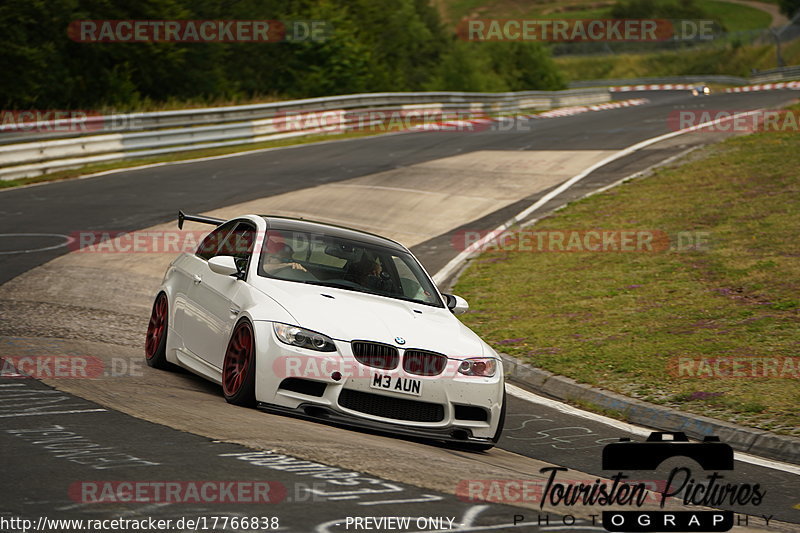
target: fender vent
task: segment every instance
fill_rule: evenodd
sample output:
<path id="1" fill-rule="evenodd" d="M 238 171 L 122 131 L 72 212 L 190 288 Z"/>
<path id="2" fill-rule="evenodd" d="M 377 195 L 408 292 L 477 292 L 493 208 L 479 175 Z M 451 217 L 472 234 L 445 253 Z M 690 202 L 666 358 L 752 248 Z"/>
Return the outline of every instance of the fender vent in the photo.
<path id="1" fill-rule="evenodd" d="M 316 397 L 321 397 L 324 395 L 327 385 L 324 383 L 298 378 L 286 378 L 280 383 L 279 388 L 285 390 Z"/>
<path id="2" fill-rule="evenodd" d="M 477 421 L 481 421 L 485 422 L 488 421 L 488 414 L 487 410 L 481 407 L 461 405 L 454 405 L 454 417 L 459 420 Z"/>

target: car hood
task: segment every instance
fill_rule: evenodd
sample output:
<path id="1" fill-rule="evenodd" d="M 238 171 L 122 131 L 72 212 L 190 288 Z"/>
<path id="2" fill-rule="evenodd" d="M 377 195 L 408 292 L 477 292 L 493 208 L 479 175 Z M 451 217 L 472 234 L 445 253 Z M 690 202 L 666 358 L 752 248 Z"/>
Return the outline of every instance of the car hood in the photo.
<path id="1" fill-rule="evenodd" d="M 464 325 L 446 308 L 440 308 L 343 289 L 263 278 L 254 281 L 254 286 L 278 302 L 295 320 L 295 325 L 318 332 L 341 341 L 369 340 L 407 348 L 416 348 L 434 351 L 453 357 L 477 357 L 495 354 L 477 335 Z M 396 341 L 399 336 L 405 341 L 402 345 Z"/>

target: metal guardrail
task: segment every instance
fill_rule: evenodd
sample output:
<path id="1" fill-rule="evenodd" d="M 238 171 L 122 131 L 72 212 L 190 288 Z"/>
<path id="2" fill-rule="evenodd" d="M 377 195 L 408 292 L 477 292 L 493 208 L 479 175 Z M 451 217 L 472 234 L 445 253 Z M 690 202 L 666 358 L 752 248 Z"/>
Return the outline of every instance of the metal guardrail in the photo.
<path id="1" fill-rule="evenodd" d="M 609 90 L 596 88 L 561 91 L 531 91 L 511 93 L 476 93 L 448 92 L 359 94 L 250 105 L 99 116 L 87 116 L 57 121 L 31 122 L 0 127 L 0 179 L 7 180 L 34 176 L 88 164 L 154 156 L 162 154 L 248 144 L 312 134 L 340 133 L 370 127 L 379 128 L 394 116 L 432 116 L 466 118 L 500 114 L 512 114 L 527 110 L 544 110 L 562 106 L 599 104 L 610 101 Z"/>
<path id="2" fill-rule="evenodd" d="M 790 80 L 800 80 L 800 66 L 788 66 L 754 73 L 750 78 L 722 75 L 695 75 L 622 79 L 605 79 L 585 80 L 570 82 L 568 86 L 572 88 L 601 87 L 627 85 L 674 84 L 715 83 L 729 85 L 745 85 Z"/>
<path id="3" fill-rule="evenodd" d="M 754 73 L 750 78 L 751 83 L 766 83 L 779 81 L 796 80 L 800 80 L 800 65 L 796 66 L 791 66 L 766 70 Z"/>

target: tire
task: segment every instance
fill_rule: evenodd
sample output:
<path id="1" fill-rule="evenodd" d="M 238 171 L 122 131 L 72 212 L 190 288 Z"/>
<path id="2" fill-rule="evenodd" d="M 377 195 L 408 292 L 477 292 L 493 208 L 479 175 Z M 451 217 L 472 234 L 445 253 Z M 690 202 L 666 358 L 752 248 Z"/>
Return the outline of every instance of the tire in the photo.
<path id="1" fill-rule="evenodd" d="M 154 302 L 149 323 L 145 341 L 145 357 L 147 365 L 154 368 L 165 370 L 169 370 L 175 367 L 166 360 L 166 349 L 168 330 L 168 300 L 166 294 L 162 292 L 157 295 Z"/>
<path id="2" fill-rule="evenodd" d="M 483 444 L 469 443 L 464 443 L 461 447 L 466 450 L 479 452 L 482 451 L 487 451 L 495 447 L 500 439 L 505 422 L 507 401 L 505 388 L 504 387 L 503 399 L 503 403 L 500 414 L 498 426 L 495 434 L 490 443 Z"/>
<path id="3" fill-rule="evenodd" d="M 223 393 L 227 402 L 238 406 L 251 407 L 255 405 L 255 336 L 253 326 L 248 320 L 244 319 L 235 326 L 227 347 L 223 362 L 222 379 Z"/>

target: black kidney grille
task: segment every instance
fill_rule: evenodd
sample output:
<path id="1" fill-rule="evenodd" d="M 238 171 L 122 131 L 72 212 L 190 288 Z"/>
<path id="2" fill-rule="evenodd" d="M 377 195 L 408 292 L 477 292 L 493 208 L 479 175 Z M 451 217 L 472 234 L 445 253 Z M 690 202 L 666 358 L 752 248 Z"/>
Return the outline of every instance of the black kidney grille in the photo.
<path id="1" fill-rule="evenodd" d="M 353 341 L 351 345 L 353 353 L 357 361 L 365 365 L 376 368 L 389 370 L 397 367 L 399 362 L 399 357 L 398 350 L 391 346 L 374 342 L 360 341 Z"/>
<path id="2" fill-rule="evenodd" d="M 429 376 L 440 375 L 444 370 L 447 363 L 447 357 L 441 354 L 419 350 L 406 350 L 403 357 L 403 369 L 410 374 Z"/>
<path id="3" fill-rule="evenodd" d="M 338 402 L 341 407 L 363 413 L 390 419 L 420 422 L 438 422 L 444 420 L 444 409 L 442 405 L 414 400 L 397 398 L 347 389 L 343 389 L 339 396 Z"/>

